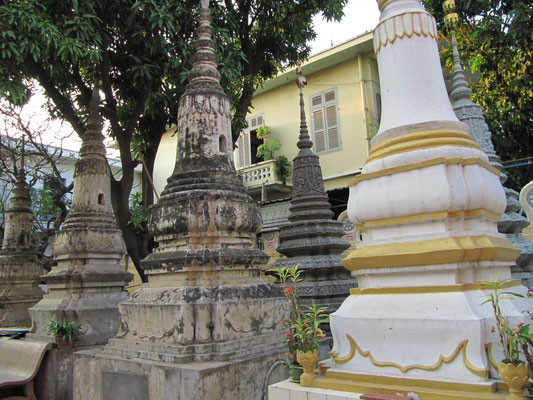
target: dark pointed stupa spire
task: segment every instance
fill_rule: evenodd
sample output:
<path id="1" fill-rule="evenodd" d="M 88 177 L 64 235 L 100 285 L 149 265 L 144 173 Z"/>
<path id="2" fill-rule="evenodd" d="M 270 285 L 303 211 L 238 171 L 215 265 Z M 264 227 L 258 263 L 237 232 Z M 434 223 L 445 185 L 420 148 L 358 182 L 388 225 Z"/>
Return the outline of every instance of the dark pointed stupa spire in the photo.
<path id="1" fill-rule="evenodd" d="M 350 286 L 353 287 L 357 284 L 351 279 L 348 271 L 342 267 L 340 260 L 344 257 L 341 253 L 349 247 L 349 243 L 343 238 L 344 231 L 340 222 L 332 220 L 334 213 L 330 210 L 331 206 L 323 182 L 323 178 L 319 158 L 311 149 L 313 144 L 309 136 L 307 127 L 303 94 L 303 88 L 305 84 L 305 77 L 300 73 L 297 79 L 297 84 L 300 90 L 300 132 L 297 144 L 299 151 L 293 162 L 293 188 L 289 219 L 290 224 L 281 228 L 279 237 L 281 242 L 276 250 L 288 258 L 277 260 L 273 267 L 298 265 L 303 272 L 304 281 L 299 288 L 299 294 L 302 298 L 315 299 L 317 304 L 329 306 L 330 311 L 334 311 L 348 294 Z"/>

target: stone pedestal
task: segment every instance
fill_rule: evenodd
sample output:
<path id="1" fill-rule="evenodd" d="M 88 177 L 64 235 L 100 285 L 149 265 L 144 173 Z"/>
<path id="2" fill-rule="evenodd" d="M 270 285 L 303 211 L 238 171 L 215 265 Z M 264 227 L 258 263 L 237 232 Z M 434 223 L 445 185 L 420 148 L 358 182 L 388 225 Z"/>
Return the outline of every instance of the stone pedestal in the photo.
<path id="1" fill-rule="evenodd" d="M 57 263 L 50 272 L 41 278 L 48 284 L 48 292 L 41 301 L 29 310 L 33 323 L 32 333 L 37 336 L 47 335 L 48 321 L 77 321 L 83 324 L 82 330 L 76 341 L 80 346 L 102 345 L 117 333 L 119 326 L 118 303 L 129 297 L 124 287 L 132 277 L 120 263 L 125 247 L 121 232 L 115 222 L 111 202 L 111 173 L 106 159 L 98 107 L 100 100 L 97 87 L 95 88 L 91 104 L 88 128 L 83 138 L 83 143 L 80 151 L 81 159 L 76 163 L 74 177 L 74 190 L 71 209 L 61 229 L 56 236 L 53 247 L 53 256 Z"/>
<path id="2" fill-rule="evenodd" d="M 40 276 L 44 271 L 38 261 L 32 238 L 33 214 L 31 210 L 31 201 L 24 173 L 24 162 L 22 158 L 11 200 L 11 206 L 6 212 L 5 230 L 2 247 L 0 254 L 0 327 L 31 327 L 31 319 L 28 313 L 28 308 L 36 304 L 43 296 L 43 291 L 39 288 Z"/>
<path id="3" fill-rule="evenodd" d="M 282 331 L 285 299 L 277 287 L 267 282 L 261 274 L 269 257 L 257 248 L 256 236 L 262 226 L 258 207 L 248 194 L 235 170 L 232 158 L 230 102 L 220 86 L 207 1 L 202 1 L 193 66 L 189 74 L 189 82 L 179 104 L 177 157 L 175 169 L 157 204 L 152 207 L 149 228 L 159 245 L 142 263 L 149 281 L 119 306 L 120 331 L 101 352 L 80 353 L 75 364 L 75 399 L 103 399 L 111 393 L 129 398 L 137 392 L 142 399 L 261 399 L 273 367 L 285 353 Z"/>
<path id="4" fill-rule="evenodd" d="M 379 132 L 373 139 L 369 158 L 351 187 L 348 210 L 350 220 L 362 227 L 363 242 L 342 262 L 357 278 L 359 285 L 330 318 L 334 344 L 330 359 L 322 364 L 323 375 L 314 380 L 314 386 L 359 392 L 416 393 L 420 399 L 481 399 L 498 398 L 495 362 L 502 359 L 497 336 L 491 329 L 495 322 L 491 305 L 483 304 L 489 294 L 480 288 L 480 281 L 511 278 L 510 268 L 521 253 L 498 231 L 497 224 L 506 207 L 506 198 L 499 179 L 500 171 L 491 165 L 488 158 L 469 133 L 466 125 L 458 121 L 449 103 L 439 63 L 436 26 L 433 17 L 426 12 L 418 0 L 379 0 L 381 18 L 374 35 L 382 89 L 383 112 Z M 526 320 L 522 312 L 532 309 L 527 299 L 507 300 L 502 301 L 502 311 L 511 326 Z M 526 290 L 518 279 L 505 284 L 509 291 L 525 294 Z"/>

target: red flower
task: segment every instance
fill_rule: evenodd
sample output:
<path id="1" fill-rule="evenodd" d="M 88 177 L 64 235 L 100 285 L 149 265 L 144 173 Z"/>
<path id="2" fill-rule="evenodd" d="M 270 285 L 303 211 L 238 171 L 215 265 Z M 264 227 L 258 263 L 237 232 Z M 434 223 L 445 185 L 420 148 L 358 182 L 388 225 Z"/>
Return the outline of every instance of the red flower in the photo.
<path id="1" fill-rule="evenodd" d="M 296 357 L 294 355 L 290 355 L 290 361 L 293 362 L 295 361 Z"/>
<path id="2" fill-rule="evenodd" d="M 517 325 L 518 328 L 522 327 L 524 324 L 524 322 L 519 322 Z"/>
<path id="3" fill-rule="evenodd" d="M 288 299 L 292 297 L 293 297 L 294 293 L 294 288 L 292 287 L 285 287 L 284 290 L 285 294 Z"/>

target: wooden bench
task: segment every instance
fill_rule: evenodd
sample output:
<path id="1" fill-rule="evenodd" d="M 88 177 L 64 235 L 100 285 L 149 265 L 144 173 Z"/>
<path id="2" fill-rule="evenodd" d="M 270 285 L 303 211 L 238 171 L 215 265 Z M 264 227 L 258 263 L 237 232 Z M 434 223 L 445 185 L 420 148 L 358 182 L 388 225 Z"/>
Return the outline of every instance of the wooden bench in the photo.
<path id="1" fill-rule="evenodd" d="M 47 350 L 52 346 L 52 342 L 13 339 L 9 339 L 0 346 L 0 387 L 23 386 L 24 396 L 13 396 L 7 397 L 1 400 L 37 400 L 33 387 L 33 380 L 38 371 L 40 365 Z"/>

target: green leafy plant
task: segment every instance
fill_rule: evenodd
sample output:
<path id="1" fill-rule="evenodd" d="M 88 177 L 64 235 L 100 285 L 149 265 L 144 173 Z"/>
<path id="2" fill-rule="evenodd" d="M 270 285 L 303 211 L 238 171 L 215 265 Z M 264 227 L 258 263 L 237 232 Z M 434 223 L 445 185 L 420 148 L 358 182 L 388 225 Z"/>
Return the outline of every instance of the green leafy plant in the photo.
<path id="1" fill-rule="evenodd" d="M 289 177 L 291 164 L 287 158 L 288 157 L 282 156 L 278 156 L 275 163 L 274 170 L 274 171 L 280 180 L 282 181 L 283 185 L 285 185 L 288 177 Z"/>
<path id="2" fill-rule="evenodd" d="M 148 207 L 142 204 L 142 193 L 138 192 L 134 193 L 130 196 L 130 211 L 131 217 L 129 221 L 128 220 L 128 225 L 133 225 L 135 229 L 139 232 L 144 232 L 144 224 L 148 221 L 150 216 Z"/>
<path id="3" fill-rule="evenodd" d="M 504 291 L 505 286 L 510 280 L 501 281 L 495 279 L 490 281 L 484 281 L 481 286 L 482 289 L 491 291 L 488 296 L 488 299 L 481 304 L 491 303 L 493 309 L 496 321 L 496 325 L 493 329 L 497 330 L 499 337 L 499 344 L 504 353 L 504 358 L 503 362 L 517 365 L 521 363 L 520 354 L 521 349 L 530 365 L 532 344 L 533 335 L 529 333 L 530 324 L 519 323 L 514 329 L 509 327 L 507 319 L 503 316 L 500 305 L 501 300 L 514 298 L 518 297 L 522 298 L 525 296 L 512 292 Z"/>
<path id="4" fill-rule="evenodd" d="M 281 148 L 281 144 L 279 140 L 275 139 L 270 139 L 271 132 L 269 126 L 263 126 L 257 129 L 257 138 L 263 140 L 262 144 L 258 146 L 256 156 L 261 158 L 265 161 L 273 159 L 273 153 L 277 151 Z"/>
<path id="5" fill-rule="evenodd" d="M 82 324 L 75 321 L 66 321 L 64 322 L 54 321 L 50 320 L 48 325 L 47 332 L 57 337 L 61 337 L 65 342 L 71 343 L 78 335 L 82 327 Z"/>
<path id="6" fill-rule="evenodd" d="M 297 368 L 301 369 L 296 359 L 296 354 L 299 349 L 303 352 L 317 350 L 319 347 L 319 339 L 323 338 L 326 334 L 320 325 L 328 322 L 329 318 L 325 313 L 327 307 L 317 307 L 313 300 L 311 306 L 300 306 L 297 290 L 297 283 L 302 281 L 301 275 L 302 271 L 298 269 L 298 265 L 292 267 L 282 267 L 270 269 L 270 272 L 279 279 L 279 283 L 289 303 L 289 316 L 285 321 L 285 326 L 287 330 L 284 334 L 284 341 L 287 343 L 288 349 L 286 365 L 291 369 Z"/>

